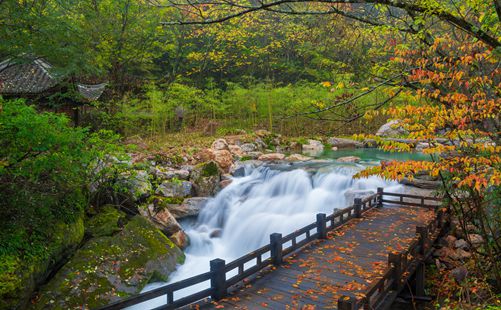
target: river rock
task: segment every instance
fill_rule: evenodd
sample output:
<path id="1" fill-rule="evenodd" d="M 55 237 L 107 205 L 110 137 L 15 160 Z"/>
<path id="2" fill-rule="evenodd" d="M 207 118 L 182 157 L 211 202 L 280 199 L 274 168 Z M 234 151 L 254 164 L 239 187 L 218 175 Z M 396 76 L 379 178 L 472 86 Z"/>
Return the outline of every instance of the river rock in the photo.
<path id="1" fill-rule="evenodd" d="M 181 205 L 178 205 L 178 207 L 173 207 L 169 208 L 169 210 L 173 216 L 177 219 L 193 216 L 197 216 L 205 206 L 209 198 L 207 197 L 192 197 L 190 198 L 186 198 Z"/>
<path id="2" fill-rule="evenodd" d="M 239 158 L 244 156 L 245 154 L 243 150 L 242 150 L 240 146 L 236 145 L 229 145 L 229 150 L 232 155 L 237 157 Z"/>
<path id="3" fill-rule="evenodd" d="M 259 156 L 258 160 L 263 161 L 272 161 L 283 160 L 285 157 L 285 155 L 280 153 L 270 153 L 268 154 L 264 154 L 260 156 Z"/>
<path id="4" fill-rule="evenodd" d="M 390 137 L 396 137 L 407 134 L 408 133 L 403 127 L 399 125 L 401 121 L 397 120 L 393 120 L 381 126 L 376 133 L 377 136 Z"/>
<path id="5" fill-rule="evenodd" d="M 358 163 L 360 161 L 360 157 L 354 156 L 344 156 L 346 157 L 341 157 L 337 159 L 338 162 L 347 163 Z"/>
<path id="6" fill-rule="evenodd" d="M 214 161 L 220 166 L 223 171 L 228 172 L 228 171 L 230 167 L 233 163 L 233 157 L 231 153 L 227 150 L 217 150 L 219 151 L 214 151 L 215 156 Z"/>
<path id="7" fill-rule="evenodd" d="M 137 170 L 139 171 L 126 172 L 122 173 L 118 179 L 117 183 L 119 187 L 127 189 L 126 193 L 128 193 L 134 201 L 138 201 L 147 197 L 151 194 L 153 188 L 151 183 L 147 172 L 143 170 Z"/>
<path id="8" fill-rule="evenodd" d="M 257 160 L 263 153 L 258 151 L 254 151 L 256 152 L 247 152 L 245 156 L 251 159 Z"/>
<path id="9" fill-rule="evenodd" d="M 251 143 L 245 143 L 240 146 L 240 147 L 242 151 L 247 153 L 249 152 L 253 152 L 257 150 L 257 146 L 255 144 Z"/>
<path id="10" fill-rule="evenodd" d="M 189 245 L 189 238 L 187 234 L 182 230 L 179 231 L 169 236 L 169 239 L 177 246 L 181 249 L 183 250 L 187 248 Z"/>
<path id="11" fill-rule="evenodd" d="M 169 180 L 175 178 L 181 180 L 186 180 L 188 179 L 190 174 L 190 170 L 184 169 L 175 169 L 168 167 L 164 167 L 160 166 L 156 167 L 154 166 L 150 168 L 150 173 L 160 180 Z"/>
<path id="12" fill-rule="evenodd" d="M 40 289 L 40 298 L 31 306 L 35 309 L 93 309 L 138 293 L 142 290 L 147 283 L 154 281 L 165 281 L 171 272 L 175 270 L 176 265 L 184 262 L 184 255 L 178 247 L 145 219 L 139 216 L 135 216 L 127 223 L 122 231 L 112 236 L 94 238 L 89 241 L 73 255 L 69 262 L 63 266 L 49 283 Z"/>
<path id="13" fill-rule="evenodd" d="M 421 142 L 417 143 L 415 147 L 415 151 L 420 152 L 421 152 L 425 149 L 432 147 L 433 146 L 426 142 Z"/>
<path id="14" fill-rule="evenodd" d="M 324 147 L 324 146 L 321 141 L 310 139 L 309 141 L 308 139 L 308 144 L 306 144 L 302 145 L 302 150 L 305 151 L 319 151 L 319 152 L 323 151 Z"/>
<path id="15" fill-rule="evenodd" d="M 182 229 L 182 228 L 175 218 L 170 212 L 167 208 L 159 209 L 155 208 L 153 204 L 141 206 L 140 205 L 139 210 L 140 214 L 147 219 L 156 227 L 162 231 L 166 236 L 170 236 Z"/>
<path id="16" fill-rule="evenodd" d="M 170 181 L 165 181 L 160 184 L 157 188 L 155 192 L 157 195 L 161 195 L 165 197 L 186 197 L 191 196 L 193 190 L 193 186 L 191 182 L 187 181 L 173 180 L 168 180 Z"/>
<path id="17" fill-rule="evenodd" d="M 308 161 L 312 159 L 311 157 L 306 156 L 299 154 L 291 154 L 284 159 L 288 161 L 294 161 L 292 162 L 299 161 Z"/>
<path id="18" fill-rule="evenodd" d="M 219 150 L 229 150 L 228 144 L 226 140 L 224 139 L 218 139 L 214 141 L 211 146 L 211 149 L 218 151 Z"/>
<path id="19" fill-rule="evenodd" d="M 219 189 L 219 184 L 221 176 L 221 171 L 217 163 L 213 161 L 208 162 L 200 164 L 194 167 L 192 171 L 190 179 L 193 184 L 196 196 L 214 196 Z"/>
<path id="20" fill-rule="evenodd" d="M 332 145 L 333 147 L 337 147 L 338 149 L 347 148 L 363 148 L 364 144 L 361 142 L 355 140 L 343 138 L 342 138 L 333 137 L 328 139 L 328 143 Z"/>
<path id="21" fill-rule="evenodd" d="M 371 195 L 375 193 L 374 191 L 370 190 L 362 190 L 348 189 L 350 190 L 346 190 L 344 194 L 345 198 L 346 201 L 348 205 L 352 205 L 354 203 L 354 199 L 357 198 L 364 198 Z"/>
<path id="22" fill-rule="evenodd" d="M 220 188 L 222 189 L 226 187 L 232 183 L 234 181 L 231 179 L 227 179 L 225 180 L 221 180 L 219 184 Z"/>

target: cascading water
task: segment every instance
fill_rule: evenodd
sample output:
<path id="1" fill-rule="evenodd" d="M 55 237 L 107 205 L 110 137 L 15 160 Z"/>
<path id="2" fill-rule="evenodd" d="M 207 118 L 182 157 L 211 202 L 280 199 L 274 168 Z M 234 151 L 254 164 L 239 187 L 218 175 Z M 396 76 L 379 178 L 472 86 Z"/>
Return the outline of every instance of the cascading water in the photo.
<path id="1" fill-rule="evenodd" d="M 392 187 L 390 191 L 398 191 L 400 186 L 396 183 L 389 183 L 379 178 L 373 177 L 362 179 L 353 179 L 352 176 L 364 166 L 355 165 L 346 166 L 330 165 L 310 173 L 306 167 L 285 171 L 268 167 L 246 168 L 245 176 L 234 178 L 232 183 L 224 189 L 215 197 L 209 201 L 196 220 L 189 220 L 181 223 L 190 239 L 190 245 L 186 250 L 186 260 L 170 278 L 168 282 L 174 282 L 209 271 L 209 260 L 220 258 L 229 262 L 268 243 L 270 234 L 276 232 L 286 235 L 315 221 L 317 213 L 331 214 L 335 208 L 343 208 L 353 203 L 345 199 L 345 192 L 352 190 L 371 190 L 375 192 L 378 187 Z M 175 293 L 175 299 L 206 288 L 210 285 L 208 281 Z M 147 309 L 162 305 L 166 301 L 164 297 L 135 306 L 129 309 Z M 148 285 L 146 291 L 166 284 L 157 283 Z"/>

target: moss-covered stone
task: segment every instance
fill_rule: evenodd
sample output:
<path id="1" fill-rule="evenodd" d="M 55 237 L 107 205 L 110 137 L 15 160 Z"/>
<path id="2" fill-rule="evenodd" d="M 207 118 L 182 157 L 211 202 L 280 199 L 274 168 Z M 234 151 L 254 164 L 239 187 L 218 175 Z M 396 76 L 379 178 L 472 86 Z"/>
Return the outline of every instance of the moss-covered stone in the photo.
<path id="1" fill-rule="evenodd" d="M 201 169 L 201 176 L 204 177 L 208 177 L 218 175 L 220 172 L 218 165 L 214 161 L 210 161 L 210 162 L 200 164 L 196 167 Z"/>
<path id="2" fill-rule="evenodd" d="M 73 253 L 83 239 L 84 233 L 83 215 L 72 223 L 52 223 L 50 226 L 51 239 L 46 250 L 47 256 L 42 258 L 38 257 L 23 258 L 10 255 L 0 255 L 0 309 L 25 309 L 30 300 L 31 296 L 37 285 L 44 281 L 61 260 Z"/>
<path id="3" fill-rule="evenodd" d="M 202 163 L 194 167 L 191 173 L 191 179 L 197 196 L 212 196 L 216 194 L 219 189 L 219 183 L 221 176 L 221 171 L 218 165 L 213 161 L 209 161 L 211 162 Z"/>
<path id="4" fill-rule="evenodd" d="M 166 280 L 169 274 L 176 269 L 176 265 L 184 262 L 184 254 L 164 235 L 144 218 L 136 216 L 127 223 L 122 231 L 112 236 L 105 236 L 92 239 L 76 252 L 72 259 L 62 268 L 48 284 L 41 288 L 39 301 L 31 307 L 35 309 L 72 309 L 93 308 L 101 306 L 130 295 L 139 293 L 146 284 L 155 280 Z"/>
<path id="5" fill-rule="evenodd" d="M 85 230 L 86 234 L 92 237 L 109 236 L 121 230 L 120 224 L 124 222 L 126 217 L 125 213 L 118 210 L 112 206 L 108 205 L 103 207 L 99 213 L 86 221 Z"/>

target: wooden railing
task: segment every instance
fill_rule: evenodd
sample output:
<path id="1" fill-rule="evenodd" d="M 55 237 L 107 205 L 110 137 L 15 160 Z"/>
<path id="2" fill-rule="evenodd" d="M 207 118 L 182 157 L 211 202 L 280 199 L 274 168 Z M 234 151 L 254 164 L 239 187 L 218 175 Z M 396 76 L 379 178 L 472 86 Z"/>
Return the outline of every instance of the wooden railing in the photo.
<path id="1" fill-rule="evenodd" d="M 365 291 L 362 298 L 351 295 L 347 295 L 341 296 L 338 300 L 338 310 L 373 309 L 378 309 L 388 296 L 393 295 L 395 298 L 410 278 L 417 273 L 415 282 L 417 295 L 424 296 L 424 262 L 431 254 L 433 250 L 433 244 L 443 232 L 448 220 L 445 212 L 439 208 L 439 204 L 430 205 L 426 203 L 427 201 L 440 202 L 440 198 L 393 193 L 381 192 L 380 198 L 383 203 L 389 203 L 404 206 L 413 206 L 429 208 L 434 208 L 436 215 L 434 219 L 426 226 L 416 226 L 416 235 L 408 247 L 408 248 L 400 252 L 388 252 L 388 266 L 383 272 L 381 278 L 370 285 Z M 399 197 L 399 200 L 390 200 L 384 199 L 384 196 Z M 418 202 L 412 202 L 404 201 L 404 198 L 418 199 Z"/>
<path id="2" fill-rule="evenodd" d="M 229 289 L 247 278 L 272 265 L 278 266 L 282 263 L 284 257 L 293 253 L 313 241 L 320 239 L 326 239 L 328 232 L 339 227 L 354 218 L 361 218 L 362 214 L 375 207 L 381 207 L 385 201 L 407 206 L 411 204 L 402 200 L 405 198 L 423 198 L 421 206 L 428 207 L 423 201 L 436 200 L 435 198 L 382 192 L 383 188 L 378 188 L 377 193 L 364 198 L 355 198 L 353 205 L 341 210 L 336 210 L 328 216 L 322 213 L 317 214 L 316 221 L 285 236 L 278 233 L 270 234 L 270 243 L 227 264 L 223 259 L 215 259 L 210 262 L 210 271 L 178 282 L 166 285 L 161 287 L 99 308 L 101 310 L 121 309 L 166 295 L 165 304 L 157 309 L 172 309 L 190 304 L 209 297 L 213 300 L 220 300 L 228 294 Z M 385 274 L 382 280 L 373 285 L 367 296 L 377 296 L 376 292 L 385 292 L 385 287 L 392 283 L 395 269 L 391 267 Z M 210 281 L 210 287 L 181 298 L 175 298 L 175 293 L 181 290 Z M 401 197 L 399 201 L 385 200 L 383 196 L 394 196 Z M 356 305 L 364 303 L 364 301 L 357 301 L 352 298 L 348 297 Z M 254 263 L 250 266 L 245 266 Z"/>

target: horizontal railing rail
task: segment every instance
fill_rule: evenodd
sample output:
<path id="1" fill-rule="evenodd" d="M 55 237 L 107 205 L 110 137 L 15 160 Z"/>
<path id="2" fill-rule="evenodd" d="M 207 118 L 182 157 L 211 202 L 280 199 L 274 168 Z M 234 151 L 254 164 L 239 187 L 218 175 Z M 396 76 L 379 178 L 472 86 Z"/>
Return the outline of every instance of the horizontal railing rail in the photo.
<path id="1" fill-rule="evenodd" d="M 165 304 L 158 309 L 171 309 L 188 305 L 209 297 L 213 300 L 220 300 L 226 296 L 230 288 L 271 265 L 281 265 L 284 257 L 297 251 L 315 240 L 327 238 L 327 233 L 343 225 L 354 218 L 360 218 L 366 212 L 376 207 L 382 207 L 383 203 L 387 201 L 395 204 L 430 207 L 423 202 L 428 200 L 439 201 L 437 198 L 384 192 L 382 188 L 378 188 L 377 193 L 361 198 L 355 198 L 352 206 L 339 210 L 335 209 L 333 213 L 328 215 L 321 213 L 317 214 L 316 221 L 287 235 L 276 233 L 270 235 L 270 243 L 227 264 L 224 260 L 218 259 L 210 261 L 210 271 L 181 281 L 177 282 L 98 308 L 100 310 L 114 310 L 138 304 L 158 297 L 165 296 Z M 393 268 L 385 271 L 382 279 L 372 285 L 367 296 L 372 296 L 377 299 L 381 293 L 386 291 L 388 287 L 394 285 L 395 279 L 391 277 Z M 210 286 L 192 294 L 176 299 L 174 293 L 210 280 Z M 404 202 L 403 198 L 421 199 L 421 203 Z M 385 200 L 383 196 L 393 196 L 400 197 L 400 201 Z"/>

